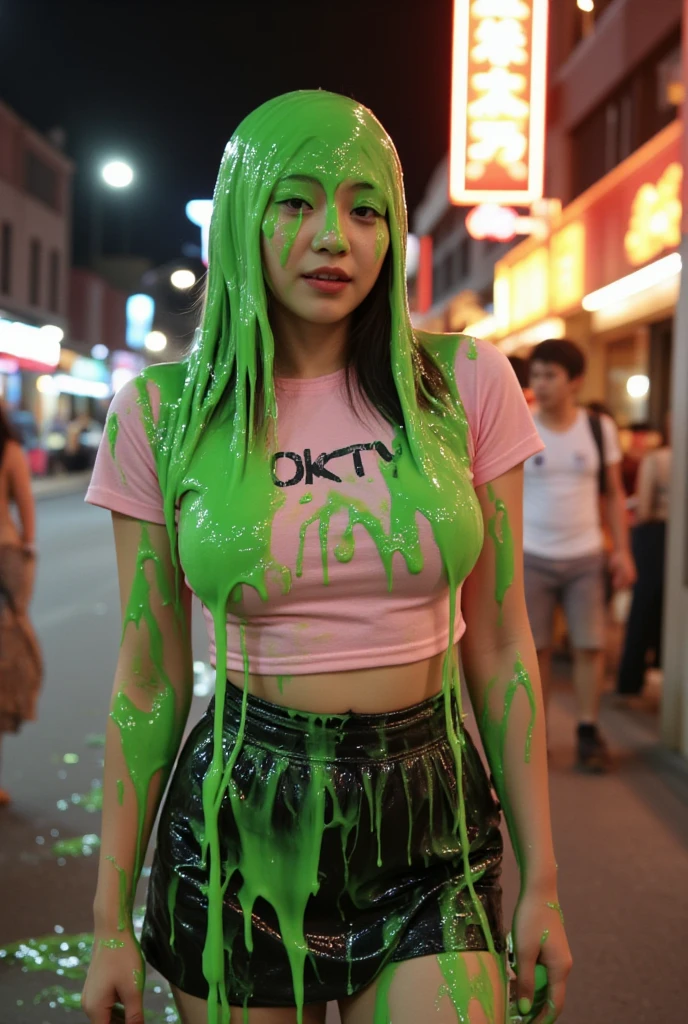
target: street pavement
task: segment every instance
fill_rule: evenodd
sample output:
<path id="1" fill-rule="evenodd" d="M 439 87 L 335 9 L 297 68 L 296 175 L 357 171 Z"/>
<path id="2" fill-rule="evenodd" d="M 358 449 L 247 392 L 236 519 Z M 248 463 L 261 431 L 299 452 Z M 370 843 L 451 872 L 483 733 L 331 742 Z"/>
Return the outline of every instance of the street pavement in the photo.
<path id="1" fill-rule="evenodd" d="M 61 494 L 49 491 L 38 503 L 39 574 L 32 615 L 45 652 L 46 676 L 38 720 L 17 736 L 3 739 L 0 783 L 12 792 L 13 805 L 0 811 L 0 948 L 29 938 L 50 937 L 66 945 L 60 976 L 37 970 L 21 973 L 12 957 L 0 958 L 0 1024 L 85 1024 L 79 1010 L 66 1013 L 58 985 L 75 992 L 80 982 L 69 977 L 76 936 L 90 930 L 97 854 L 74 856 L 53 847 L 62 841 L 99 832 L 97 788 L 102 777 L 102 736 L 118 649 L 119 608 L 109 514 L 83 505 L 83 493 Z M 688 779 L 658 760 L 654 719 L 644 714 L 618 711 L 607 697 L 602 719 L 617 761 L 615 772 L 606 778 L 580 777 L 571 768 L 574 722 L 570 689 L 563 669 L 553 695 L 549 729 L 553 822 L 560 874 L 560 893 L 575 961 L 563 1022 L 573 1024 L 678 1024 L 686 1019 L 685 975 L 688 945 Z M 152 976 L 145 1003 L 158 1024 L 172 1020 L 162 980 Z M 513 858 L 505 863 L 505 912 L 508 921 L 518 889 Z M 207 647 L 199 614 L 194 621 L 195 659 L 207 661 Z M 189 726 L 200 716 L 208 697 L 195 697 Z M 146 880 L 142 881 L 137 902 L 142 904 Z"/>

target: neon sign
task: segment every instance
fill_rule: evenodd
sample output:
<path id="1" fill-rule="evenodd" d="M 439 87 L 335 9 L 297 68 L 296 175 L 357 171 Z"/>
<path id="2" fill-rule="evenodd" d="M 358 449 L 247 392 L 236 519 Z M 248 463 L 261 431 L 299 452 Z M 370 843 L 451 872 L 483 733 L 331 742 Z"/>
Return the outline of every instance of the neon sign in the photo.
<path id="1" fill-rule="evenodd" d="M 476 205 L 483 202 L 526 205 L 543 196 L 548 0 L 455 0 L 453 50 L 449 187 L 451 201 L 457 205 Z"/>
<path id="2" fill-rule="evenodd" d="M 683 169 L 680 163 L 674 162 L 668 166 L 656 184 L 644 183 L 637 192 L 632 205 L 630 224 L 624 239 L 625 252 L 632 265 L 640 265 L 657 256 L 666 249 L 678 248 L 681 241 L 681 225 L 682 211 L 681 192 Z"/>
<path id="3" fill-rule="evenodd" d="M 505 242 L 514 238 L 517 232 L 519 218 L 515 210 L 495 204 L 482 204 L 470 212 L 466 219 L 466 227 L 469 234 L 476 240 L 483 240 L 487 239 Z"/>
<path id="4" fill-rule="evenodd" d="M 126 315 L 127 319 L 126 338 L 127 345 L 131 348 L 139 349 L 144 347 L 145 338 L 152 328 L 155 309 L 155 303 L 153 298 L 146 294 L 140 293 L 129 296 L 126 303 Z"/>
<path id="5" fill-rule="evenodd" d="M 209 232 L 212 213 L 213 203 L 212 199 L 196 199 L 188 202 L 185 209 L 188 219 L 201 229 L 201 239 L 202 261 L 206 267 L 208 263 Z"/>
<path id="6" fill-rule="evenodd" d="M 40 328 L 21 322 L 0 318 L 0 354 L 49 368 L 55 368 L 59 364 L 61 349 L 60 342 L 63 336 L 61 329 L 50 325 Z"/>

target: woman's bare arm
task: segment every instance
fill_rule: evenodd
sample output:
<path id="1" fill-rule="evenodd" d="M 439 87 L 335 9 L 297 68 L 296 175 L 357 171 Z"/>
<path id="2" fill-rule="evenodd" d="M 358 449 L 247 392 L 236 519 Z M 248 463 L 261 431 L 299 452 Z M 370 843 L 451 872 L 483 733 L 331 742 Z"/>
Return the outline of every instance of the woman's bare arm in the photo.
<path id="1" fill-rule="evenodd" d="M 111 938 L 131 927 L 131 911 L 134 894 L 159 802 L 177 753 L 191 701 L 193 678 L 190 633 L 190 594 L 185 587 L 179 601 L 175 600 L 175 577 L 167 529 L 113 513 L 123 624 L 121 647 L 116 670 L 106 736 L 101 852 L 97 890 L 94 906 L 96 932 Z"/>
<path id="2" fill-rule="evenodd" d="M 544 709 L 536 653 L 527 616 L 523 582 L 522 534 L 523 471 L 520 465 L 489 484 L 476 488 L 486 528 L 485 544 L 476 566 L 464 584 L 462 606 L 467 628 L 461 643 L 462 664 L 481 735 L 520 870 L 521 890 L 513 927 L 519 974 L 519 999 L 533 1001 L 535 963 L 539 959 L 548 969 L 550 1013 L 561 1013 L 571 960 L 558 902 L 556 869 L 551 830 Z"/>
<path id="3" fill-rule="evenodd" d="M 10 485 L 12 498 L 17 507 L 21 526 L 22 540 L 25 545 L 31 547 L 35 544 L 35 503 L 32 491 L 30 470 L 27 458 L 19 444 L 13 443 L 11 448 L 8 468 L 10 479 Z"/>
<path id="4" fill-rule="evenodd" d="M 462 604 L 467 631 L 461 642 L 461 655 L 468 689 L 521 870 L 523 884 L 555 885 L 555 861 L 552 846 L 547 776 L 544 710 L 536 656 L 525 604 L 522 563 L 522 468 L 518 468 L 477 490 L 486 526 L 485 544 L 477 564 L 464 585 Z M 500 609 L 497 597 L 498 569 L 503 575 L 510 570 L 513 580 L 505 591 Z"/>

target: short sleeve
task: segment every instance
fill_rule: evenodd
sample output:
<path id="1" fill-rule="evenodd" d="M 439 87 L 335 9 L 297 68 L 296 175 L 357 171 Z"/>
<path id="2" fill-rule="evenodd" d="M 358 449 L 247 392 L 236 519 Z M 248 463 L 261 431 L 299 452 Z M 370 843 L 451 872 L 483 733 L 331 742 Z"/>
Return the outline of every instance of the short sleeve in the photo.
<path id="1" fill-rule="evenodd" d="M 521 388 L 512 367 L 504 354 L 489 342 L 462 338 L 456 361 L 456 382 L 468 422 L 471 439 L 473 482 L 476 487 L 495 479 L 526 460 L 544 448 Z"/>
<path id="2" fill-rule="evenodd" d="M 87 502 L 134 518 L 161 525 L 165 523 L 163 503 L 154 456 L 146 431 L 140 400 L 139 386 L 132 380 L 119 390 L 112 400 L 86 498 Z M 159 390 L 149 383 L 148 390 L 154 417 L 157 418 L 159 410 Z"/>
<path id="3" fill-rule="evenodd" d="M 622 462 L 622 455 L 617 427 L 613 420 L 608 415 L 602 415 L 601 418 L 604 446 L 604 457 L 606 465 L 612 465 Z"/>

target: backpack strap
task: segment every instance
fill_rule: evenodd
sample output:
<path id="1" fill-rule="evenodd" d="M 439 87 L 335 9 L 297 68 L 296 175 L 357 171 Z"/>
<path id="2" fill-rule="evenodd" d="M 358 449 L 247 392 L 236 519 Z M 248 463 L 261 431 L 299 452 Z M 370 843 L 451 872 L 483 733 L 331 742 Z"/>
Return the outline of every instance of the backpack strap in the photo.
<path id="1" fill-rule="evenodd" d="M 600 496 L 605 496 L 607 488 L 604 438 L 601 419 L 600 415 L 589 410 L 587 414 L 589 425 L 599 454 L 600 468 L 599 466 L 598 488 Z"/>

